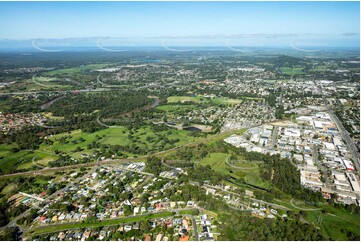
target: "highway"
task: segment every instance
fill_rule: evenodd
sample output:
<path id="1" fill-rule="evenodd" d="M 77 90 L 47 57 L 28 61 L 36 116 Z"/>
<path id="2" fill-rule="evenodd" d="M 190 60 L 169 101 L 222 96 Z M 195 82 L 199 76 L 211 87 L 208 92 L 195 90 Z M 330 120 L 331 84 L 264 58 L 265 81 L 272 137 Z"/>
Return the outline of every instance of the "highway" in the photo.
<path id="1" fill-rule="evenodd" d="M 81 89 L 79 90 L 71 90 L 63 91 L 65 90 L 53 91 L 36 91 L 18 92 L 10 92 L 8 93 L 0 92 L 0 96 L 15 95 L 27 95 L 36 94 L 53 93 L 62 94 L 79 93 L 96 92 L 101 92 L 112 91 L 110 90 L 106 90 L 102 89 L 96 90 L 98 89 Z"/>

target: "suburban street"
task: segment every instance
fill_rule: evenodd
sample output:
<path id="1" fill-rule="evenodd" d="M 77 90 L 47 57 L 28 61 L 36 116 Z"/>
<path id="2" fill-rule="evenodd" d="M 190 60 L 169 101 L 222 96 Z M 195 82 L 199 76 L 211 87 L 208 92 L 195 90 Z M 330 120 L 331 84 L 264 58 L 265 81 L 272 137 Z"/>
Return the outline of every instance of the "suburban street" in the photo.
<path id="1" fill-rule="evenodd" d="M 319 154 L 318 152 L 318 148 L 316 144 L 315 144 L 311 147 L 312 157 L 313 161 L 321 171 L 323 176 L 325 179 L 325 184 L 327 188 L 331 189 L 332 187 L 331 182 L 328 175 L 328 171 L 326 167 L 320 163 L 319 159 L 318 158 Z"/>

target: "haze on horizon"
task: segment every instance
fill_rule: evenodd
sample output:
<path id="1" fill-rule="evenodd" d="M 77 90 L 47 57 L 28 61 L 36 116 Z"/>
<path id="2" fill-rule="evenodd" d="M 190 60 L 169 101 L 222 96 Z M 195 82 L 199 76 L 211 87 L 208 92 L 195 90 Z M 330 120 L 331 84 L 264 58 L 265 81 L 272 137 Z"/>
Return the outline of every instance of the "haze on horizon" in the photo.
<path id="1" fill-rule="evenodd" d="M 359 1 L 353 2 L 0 2 L 0 44 L 4 46 L 20 46 L 28 44 L 30 40 L 42 39 L 42 45 L 56 46 L 65 45 L 90 46 L 100 40 L 110 46 L 158 46 L 162 45 L 207 46 L 220 46 L 225 44 L 262 47 L 277 46 L 286 46 L 296 41 L 299 45 L 308 46 L 339 47 L 359 47 L 360 11 Z"/>

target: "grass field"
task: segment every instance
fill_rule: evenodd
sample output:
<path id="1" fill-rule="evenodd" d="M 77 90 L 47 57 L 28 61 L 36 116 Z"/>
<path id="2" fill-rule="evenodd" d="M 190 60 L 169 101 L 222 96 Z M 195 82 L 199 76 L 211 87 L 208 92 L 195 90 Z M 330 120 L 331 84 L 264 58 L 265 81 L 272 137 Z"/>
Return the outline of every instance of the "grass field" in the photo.
<path id="1" fill-rule="evenodd" d="M 320 228 L 326 237 L 330 237 L 334 240 L 348 240 L 346 233 L 349 231 L 353 232 L 355 234 L 360 235 L 360 214 L 354 213 L 353 214 L 346 210 L 342 208 L 336 208 L 331 205 L 327 203 L 321 203 L 317 205 L 304 204 L 304 201 L 298 200 L 294 200 L 292 204 L 296 204 L 298 208 L 306 209 L 305 212 L 307 214 L 304 218 L 306 221 Z M 302 211 L 296 208 L 291 205 L 290 200 L 283 200 L 275 199 L 275 203 L 282 205 L 291 209 L 297 212 Z M 307 209 L 316 209 L 313 211 L 307 211 Z M 344 232 L 340 231 L 343 227 Z M 323 208 L 326 212 L 322 212 Z"/>
<path id="2" fill-rule="evenodd" d="M 224 153 L 211 153 L 211 154 L 204 158 L 198 162 L 196 163 L 199 165 L 205 165 L 203 166 L 209 165 L 215 170 L 220 173 L 225 174 L 229 174 L 229 170 L 227 168 L 226 163 L 225 165 L 226 159 L 231 155 Z"/>
<path id="3" fill-rule="evenodd" d="M 78 158 L 83 154 L 88 154 L 92 153 L 92 150 L 87 149 L 87 145 L 96 140 L 96 136 L 103 137 L 99 141 L 100 144 L 113 145 L 119 145 L 123 146 L 135 144 L 142 148 L 146 148 L 147 150 L 168 149 L 172 148 L 171 145 L 162 141 L 152 143 L 146 139 L 149 137 L 163 136 L 169 139 L 174 139 L 179 138 L 179 142 L 174 145 L 182 145 L 197 140 L 194 137 L 188 136 L 189 132 L 181 130 L 171 129 L 167 131 L 162 131 L 155 133 L 153 131 L 149 126 L 144 126 L 133 133 L 133 141 L 128 137 L 130 133 L 129 130 L 124 127 L 104 129 L 90 134 L 82 132 L 81 130 L 77 130 L 70 133 L 71 138 L 68 138 L 69 142 L 65 144 L 55 141 L 62 136 L 67 136 L 68 133 L 56 135 L 50 138 L 55 143 L 51 146 L 44 145 L 39 149 L 52 151 L 59 150 L 63 151 L 67 153 L 71 153 L 73 157 Z M 80 143 L 74 144 L 70 141 L 80 140 L 78 139 L 82 138 L 86 141 Z M 78 146 L 85 150 L 78 152 L 71 152 Z"/>
<path id="4" fill-rule="evenodd" d="M 197 107 L 194 105 L 189 105 L 173 104 L 167 104 L 165 105 L 161 105 L 156 108 L 159 110 L 161 110 L 166 112 L 179 111 L 190 111 Z"/>
<path id="5" fill-rule="evenodd" d="M 258 168 L 258 165 L 262 162 L 251 162 L 243 160 L 238 160 L 234 162 L 229 162 L 229 163 L 231 167 L 233 166 L 239 169 L 239 170 L 243 170 L 256 169 Z"/>
<path id="6" fill-rule="evenodd" d="M 27 83 L 26 88 L 29 90 L 38 90 L 36 91 L 43 90 L 49 90 L 47 89 L 56 90 L 69 90 L 73 88 L 72 83 L 68 82 L 64 82 L 65 79 L 61 78 L 49 77 L 39 76 L 37 76 Z"/>
<path id="7" fill-rule="evenodd" d="M 179 211 L 179 214 L 183 215 L 187 214 L 194 215 L 198 215 L 199 213 L 200 212 L 196 209 L 190 209 L 188 210 L 183 210 Z"/>
<path id="8" fill-rule="evenodd" d="M 68 74 L 72 74 L 79 73 L 83 71 L 94 70 L 92 69 L 102 68 L 108 65 L 109 64 L 92 64 L 88 65 L 84 65 L 79 67 L 71 68 L 62 69 L 50 71 L 43 74 L 50 75 L 55 75 Z"/>
<path id="9" fill-rule="evenodd" d="M 323 72 L 327 71 L 327 70 L 329 66 L 325 65 L 317 65 L 316 67 L 310 70 L 310 72 Z"/>
<path id="10" fill-rule="evenodd" d="M 306 74 L 301 70 L 304 68 L 298 67 L 294 67 L 296 68 L 290 67 L 281 67 L 280 69 L 282 72 L 282 74 L 289 75 L 297 75 Z"/>
<path id="11" fill-rule="evenodd" d="M 36 156 L 35 160 L 37 164 L 44 165 L 51 160 L 52 160 L 51 157 L 55 157 L 55 155 L 48 154 L 48 152 L 45 152 L 41 150 L 32 152 L 33 151 L 26 150 L 15 153 L 12 152 L 12 148 L 16 147 L 16 145 L 14 144 L 1 144 L 0 147 L 0 166 L 1 170 L 6 171 L 17 169 L 26 169 L 31 167 L 35 165 L 32 162 L 33 157 Z"/>
<path id="12" fill-rule="evenodd" d="M 143 149 L 154 152 L 173 148 L 175 146 L 183 145 L 200 139 L 188 135 L 190 131 L 171 129 L 154 133 L 150 126 L 144 126 L 133 133 L 133 139 L 129 138 L 130 131 L 124 127 L 104 129 L 93 133 L 85 133 L 80 130 L 75 130 L 70 133 L 64 133 L 55 135 L 48 138 L 54 142 L 53 145 L 41 144 L 38 150 L 33 151 L 21 151 L 16 153 L 12 153 L 11 149 L 17 146 L 14 144 L 9 145 L 5 144 L 0 144 L 0 166 L 3 171 L 8 171 L 12 169 L 27 169 L 36 165 L 32 162 L 33 157 L 36 156 L 34 160 L 37 165 L 44 166 L 49 162 L 55 160 L 58 156 L 54 154 L 56 150 L 64 152 L 77 159 L 81 158 L 83 153 L 89 155 L 93 153 L 95 149 L 88 149 L 87 145 L 97 140 L 97 136 L 102 137 L 98 142 L 105 145 L 118 145 L 125 146 L 133 144 Z M 171 140 L 180 139 L 173 146 L 162 139 L 165 137 Z M 60 142 L 60 137 L 68 137 L 65 144 Z M 78 152 L 74 152 L 77 147 L 79 147 L 84 150 Z M 130 156 L 137 155 L 124 152 L 122 152 Z M 148 137 L 152 137 L 153 141 L 146 140 Z M 80 142 L 81 137 L 84 141 Z"/>
<path id="13" fill-rule="evenodd" d="M 328 205 L 327 208 L 327 213 L 323 213 L 320 211 L 310 211 L 306 213 L 308 214 L 305 219 L 309 222 L 314 224 L 322 229 L 323 234 L 332 238 L 336 240 L 349 240 L 346 235 L 348 231 L 352 232 L 355 234 L 360 235 L 360 215 L 356 213 L 352 214 L 345 210 L 341 209 L 337 209 Z M 345 230 L 343 233 L 341 229 Z"/>
<path id="14" fill-rule="evenodd" d="M 232 105 L 237 104 L 242 102 L 241 100 L 228 98 L 223 97 L 221 98 L 218 97 L 214 98 L 203 97 L 203 96 L 198 95 L 193 97 L 191 96 L 171 96 L 167 98 L 167 102 L 170 103 L 181 103 L 185 102 L 202 103 L 211 103 L 215 105 Z"/>
<path id="15" fill-rule="evenodd" d="M 172 212 L 162 212 L 160 213 L 141 215 L 132 217 L 116 219 L 99 221 L 93 222 L 68 223 L 66 224 L 52 225 L 44 227 L 40 227 L 35 229 L 30 230 L 27 235 L 35 236 L 36 235 L 45 234 L 59 231 L 75 229 L 88 228 L 92 227 L 111 226 L 119 225 L 125 223 L 130 223 L 139 222 L 145 220 L 153 219 L 158 218 L 163 218 L 172 216 L 176 213 Z"/>
<path id="16" fill-rule="evenodd" d="M 260 177 L 260 170 L 258 164 L 255 162 L 242 161 L 244 162 L 237 164 L 238 167 L 243 167 L 243 170 L 234 168 L 227 165 L 226 162 L 227 158 L 231 155 L 224 153 L 211 153 L 211 154 L 198 162 L 197 161 L 197 165 L 210 165 L 213 169 L 222 174 L 227 175 L 231 175 L 237 178 L 243 178 L 246 183 L 260 187 L 269 188 L 270 184 L 263 181 Z M 242 160 L 242 157 L 239 158 Z"/>
<path id="17" fill-rule="evenodd" d="M 11 193 L 13 189 L 17 186 L 13 183 L 8 184 L 7 186 L 2 189 L 1 194 L 6 195 Z"/>

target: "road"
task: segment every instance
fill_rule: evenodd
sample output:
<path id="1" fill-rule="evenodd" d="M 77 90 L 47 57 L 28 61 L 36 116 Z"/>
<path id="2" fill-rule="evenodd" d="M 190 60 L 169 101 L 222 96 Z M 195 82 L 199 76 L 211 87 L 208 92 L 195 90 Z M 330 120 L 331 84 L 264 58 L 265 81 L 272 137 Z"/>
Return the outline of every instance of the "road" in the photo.
<path id="1" fill-rule="evenodd" d="M 28 95 L 37 94 L 54 93 L 62 94 L 79 93 L 96 92 L 108 92 L 113 90 L 109 90 L 99 89 L 100 90 L 94 89 L 81 89 L 79 90 L 59 91 L 38 91 L 20 92 L 10 92 L 8 93 L 0 92 L 0 96 L 15 95 Z"/>
<path id="2" fill-rule="evenodd" d="M 318 158 L 319 154 L 318 153 L 318 146 L 317 144 L 313 144 L 311 147 L 312 157 L 314 164 L 320 169 L 325 180 L 324 184 L 326 185 L 326 188 L 332 189 L 332 183 L 329 178 L 328 173 L 328 168 L 321 164 Z"/>
<path id="3" fill-rule="evenodd" d="M 193 228 L 194 229 L 194 233 L 195 239 L 193 240 L 198 241 L 199 241 L 199 236 L 197 228 L 196 220 L 195 220 L 194 216 L 191 216 Z"/>
<path id="4" fill-rule="evenodd" d="M 278 126 L 274 126 L 272 133 L 272 144 L 271 142 L 272 147 L 270 148 L 274 148 L 277 143 L 278 132 L 279 128 Z"/>
<path id="5" fill-rule="evenodd" d="M 44 110 L 51 106 L 52 104 L 61 99 L 65 98 L 65 95 L 58 97 L 48 102 L 41 105 L 40 108 L 42 110 Z"/>
<path id="6" fill-rule="evenodd" d="M 294 198 L 293 197 L 290 201 L 290 203 L 294 208 L 304 211 L 317 211 L 322 209 L 320 208 L 313 208 L 315 209 L 309 208 L 303 208 L 296 206 L 293 202 Z"/>

